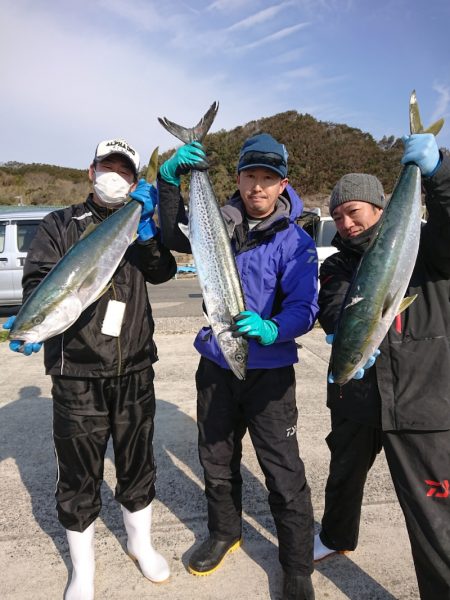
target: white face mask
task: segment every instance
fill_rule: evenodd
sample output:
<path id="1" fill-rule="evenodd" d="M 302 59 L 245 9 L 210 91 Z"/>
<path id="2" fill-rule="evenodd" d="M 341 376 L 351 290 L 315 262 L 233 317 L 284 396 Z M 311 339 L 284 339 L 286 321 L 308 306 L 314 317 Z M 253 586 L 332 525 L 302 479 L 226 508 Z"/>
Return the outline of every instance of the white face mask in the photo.
<path id="1" fill-rule="evenodd" d="M 122 176 L 114 172 L 101 172 L 95 171 L 95 178 L 94 189 L 97 196 L 105 205 L 114 206 L 124 203 L 132 184 L 128 183 Z"/>

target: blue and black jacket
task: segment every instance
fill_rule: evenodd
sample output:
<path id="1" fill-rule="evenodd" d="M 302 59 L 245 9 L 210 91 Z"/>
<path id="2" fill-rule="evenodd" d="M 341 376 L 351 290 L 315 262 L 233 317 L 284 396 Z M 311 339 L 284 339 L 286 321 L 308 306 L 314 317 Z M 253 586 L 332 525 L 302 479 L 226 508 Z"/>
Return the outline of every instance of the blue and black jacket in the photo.
<path id="1" fill-rule="evenodd" d="M 314 242 L 294 221 L 301 215 L 303 207 L 302 202 L 292 187 L 288 186 L 277 202 L 274 213 L 249 230 L 245 209 L 238 191 L 221 210 L 225 221 L 233 232 L 231 243 L 233 248 L 245 298 L 246 309 L 257 313 L 265 319 L 272 319 L 278 326 L 279 332 L 275 345 L 263 346 L 253 339 L 249 341 L 248 369 L 284 367 L 298 362 L 297 349 L 295 338 L 307 333 L 313 326 L 318 311 L 317 254 Z M 177 226 L 179 222 L 187 223 L 183 200 L 178 187 L 158 179 L 160 224 L 163 242 L 170 249 L 185 253 L 191 252 L 189 242 Z M 200 354 L 224 368 L 229 368 L 209 327 L 204 327 L 197 335 L 194 345 Z"/>

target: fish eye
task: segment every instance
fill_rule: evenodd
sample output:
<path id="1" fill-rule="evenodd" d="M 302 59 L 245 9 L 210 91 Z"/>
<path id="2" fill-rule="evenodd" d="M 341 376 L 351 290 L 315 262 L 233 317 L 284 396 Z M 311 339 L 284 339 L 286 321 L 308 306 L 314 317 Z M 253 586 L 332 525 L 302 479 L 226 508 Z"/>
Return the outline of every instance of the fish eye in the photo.
<path id="1" fill-rule="evenodd" d="M 239 363 L 243 363 L 245 362 L 245 358 L 242 354 L 238 353 L 235 356 L 235 360 Z"/>
<path id="2" fill-rule="evenodd" d="M 44 315 L 40 314 L 36 316 L 35 316 L 32 321 L 33 325 L 37 325 L 41 324 L 44 320 L 45 319 Z"/>

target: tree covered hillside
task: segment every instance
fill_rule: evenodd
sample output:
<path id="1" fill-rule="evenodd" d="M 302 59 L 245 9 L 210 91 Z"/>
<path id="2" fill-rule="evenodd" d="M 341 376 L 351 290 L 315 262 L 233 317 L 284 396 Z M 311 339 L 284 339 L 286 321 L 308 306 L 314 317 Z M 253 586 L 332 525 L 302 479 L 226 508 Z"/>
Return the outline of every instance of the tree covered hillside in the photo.
<path id="1" fill-rule="evenodd" d="M 267 132 L 286 145 L 289 153 L 289 181 L 302 197 L 307 207 L 320 206 L 326 210 L 326 202 L 333 186 L 342 175 L 348 172 L 367 172 L 378 176 L 384 185 L 386 193 L 390 194 L 401 169 L 402 142 L 391 136 L 377 141 L 369 134 L 346 125 L 319 121 L 307 114 L 300 114 L 295 111 L 288 111 L 273 116 L 253 121 L 229 131 L 223 130 L 207 135 L 204 141 L 210 163 L 210 176 L 219 202 L 223 204 L 236 187 L 236 169 L 239 150 L 246 138 L 257 133 Z M 65 205 L 83 201 L 90 190 L 87 171 L 42 164 L 31 164 L 7 163 L 0 166 L 0 204 L 18 204 L 20 197 L 22 204 L 40 204 Z M 189 177 L 183 177 L 182 189 L 187 201 Z M 172 149 L 159 157 L 160 164 L 172 154 Z M 147 149 L 140 149 L 143 155 Z M 144 174 L 146 165 L 141 167 Z"/>

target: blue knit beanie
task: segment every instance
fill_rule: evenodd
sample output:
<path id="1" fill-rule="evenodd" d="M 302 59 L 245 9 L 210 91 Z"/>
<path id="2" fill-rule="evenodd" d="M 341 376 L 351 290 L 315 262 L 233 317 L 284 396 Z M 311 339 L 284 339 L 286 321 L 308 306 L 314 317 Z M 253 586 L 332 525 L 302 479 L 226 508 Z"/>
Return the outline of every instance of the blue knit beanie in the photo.
<path id="1" fill-rule="evenodd" d="M 270 135 L 266 133 L 262 133 L 254 136 L 246 140 L 243 145 L 240 152 L 238 166 L 238 173 L 247 169 L 259 167 L 267 168 L 277 173 L 283 179 L 287 177 L 287 169 L 288 153 L 284 145 L 279 143 Z"/>

